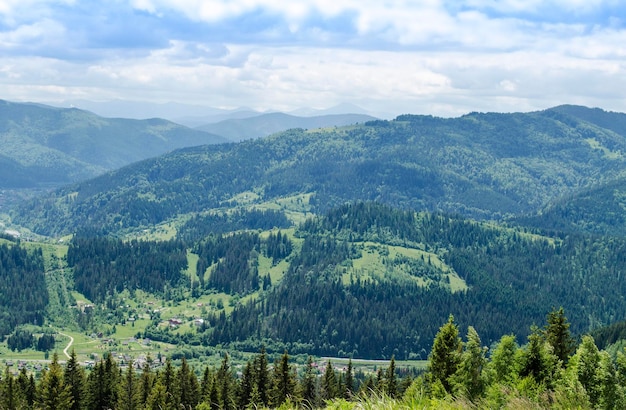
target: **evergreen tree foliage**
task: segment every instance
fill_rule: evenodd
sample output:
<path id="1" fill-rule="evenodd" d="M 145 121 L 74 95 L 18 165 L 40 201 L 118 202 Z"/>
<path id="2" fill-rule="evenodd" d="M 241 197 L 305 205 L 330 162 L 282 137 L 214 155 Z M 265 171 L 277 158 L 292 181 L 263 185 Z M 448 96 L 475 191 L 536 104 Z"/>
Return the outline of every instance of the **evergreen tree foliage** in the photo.
<path id="1" fill-rule="evenodd" d="M 457 371 L 461 360 L 462 344 L 459 334 L 458 328 L 454 321 L 454 317 L 450 315 L 447 323 L 440 328 L 434 340 L 432 350 L 429 357 L 429 370 L 434 382 L 439 381 L 447 392 L 452 393 L 452 377 Z"/>
<path id="2" fill-rule="evenodd" d="M 285 350 L 279 361 L 275 362 L 272 380 L 271 399 L 271 405 L 274 407 L 279 407 L 289 399 L 294 399 L 296 390 L 296 381 L 293 372 L 289 363 L 289 356 Z"/>
<path id="3" fill-rule="evenodd" d="M 140 409 L 141 397 L 141 393 L 139 381 L 134 370 L 134 363 L 131 359 L 128 363 L 127 368 L 123 376 L 119 385 L 120 386 L 118 394 L 116 409 L 123 410 L 136 410 Z"/>
<path id="4" fill-rule="evenodd" d="M 548 315 L 547 320 L 547 324 L 544 330 L 546 340 L 552 347 L 554 355 L 560 360 L 563 367 L 566 365 L 570 355 L 574 353 L 575 342 L 569 331 L 570 324 L 569 324 L 565 315 L 563 307 L 562 307 L 557 310 L 552 310 Z"/>
<path id="5" fill-rule="evenodd" d="M 483 348 L 478 334 L 472 326 L 469 326 L 466 341 L 464 345 L 464 350 L 461 356 L 459 364 L 453 379 L 458 391 L 472 402 L 483 395 L 486 385 L 485 377 L 483 373 L 487 362 L 486 355 L 486 348 Z"/>
<path id="6" fill-rule="evenodd" d="M 58 354 L 55 352 L 48 371 L 43 374 L 39 387 L 38 400 L 38 404 L 42 410 L 68 410 L 72 408 L 72 394 L 69 386 L 65 385 L 62 368 L 58 362 Z"/>
<path id="7" fill-rule="evenodd" d="M 317 378 L 313 366 L 313 359 L 309 354 L 302 378 L 300 384 L 300 396 L 302 400 L 304 406 L 309 408 L 313 408 L 317 406 L 318 401 L 317 382 Z"/>
<path id="8" fill-rule="evenodd" d="M 65 365 L 64 372 L 64 383 L 69 389 L 71 394 L 72 402 L 71 410 L 78 410 L 82 409 L 86 379 L 85 373 L 83 368 L 79 363 L 74 349 L 72 349 L 70 356 Z"/>
<path id="9" fill-rule="evenodd" d="M 320 395 L 321 399 L 326 400 L 330 400 L 339 396 L 337 376 L 334 369 L 329 359 L 326 366 L 325 370 L 322 376 L 320 388 Z"/>

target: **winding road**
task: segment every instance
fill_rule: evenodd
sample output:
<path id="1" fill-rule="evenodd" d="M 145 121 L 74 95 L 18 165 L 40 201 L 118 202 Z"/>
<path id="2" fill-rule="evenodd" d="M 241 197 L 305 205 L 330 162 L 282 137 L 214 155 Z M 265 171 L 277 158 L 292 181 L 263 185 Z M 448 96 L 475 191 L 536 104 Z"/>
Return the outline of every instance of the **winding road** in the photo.
<path id="1" fill-rule="evenodd" d="M 70 348 L 74 341 L 74 338 L 71 336 L 66 334 L 59 331 L 57 331 L 59 334 L 67 337 L 71 340 L 69 342 L 63 351 L 64 354 L 69 360 L 70 356 L 68 352 L 69 348 Z"/>

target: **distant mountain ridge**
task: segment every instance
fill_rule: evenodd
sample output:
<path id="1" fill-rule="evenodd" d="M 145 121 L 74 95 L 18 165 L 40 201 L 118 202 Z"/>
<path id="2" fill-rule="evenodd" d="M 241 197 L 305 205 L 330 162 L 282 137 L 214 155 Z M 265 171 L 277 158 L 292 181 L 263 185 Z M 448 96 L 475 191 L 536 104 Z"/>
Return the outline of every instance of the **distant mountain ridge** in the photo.
<path id="1" fill-rule="evenodd" d="M 224 138 L 204 132 L 191 129 L 162 119 L 138 120 L 103 118 L 89 112 L 73 108 L 65 109 L 36 104 L 0 101 L 0 188 L 17 187 L 57 186 L 90 178 L 116 168 L 179 148 L 187 146 L 225 142 Z"/>
<path id="2" fill-rule="evenodd" d="M 403 115 L 392 121 L 371 121 L 361 125 L 317 130 L 294 129 L 265 138 L 233 144 L 187 148 L 125 167 L 84 183 L 64 188 L 53 195 L 33 201 L 15 212 L 15 221 L 46 234 L 59 234 L 91 223 L 110 232 L 159 223 L 179 215 L 235 206 L 241 194 L 260 202 L 309 193 L 313 210 L 319 212 L 337 205 L 356 200 L 376 201 L 403 208 L 451 212 L 475 218 L 497 220 L 537 212 L 558 199 L 595 184 L 608 182 L 624 174 L 626 159 L 620 154 L 626 151 L 626 136 L 556 108 L 530 113 L 472 113 L 458 118 L 448 119 L 417 115 Z"/>
<path id="3" fill-rule="evenodd" d="M 282 113 L 268 113 L 245 118 L 236 119 L 232 118 L 212 124 L 207 124 L 195 128 L 200 130 L 220 135 L 225 137 L 232 141 L 237 142 L 242 140 L 263 137 L 292 128 L 300 128 L 311 129 L 338 126 L 342 126 L 376 120 L 376 118 L 368 115 L 360 114 L 339 114 L 308 117 L 303 117 Z"/>

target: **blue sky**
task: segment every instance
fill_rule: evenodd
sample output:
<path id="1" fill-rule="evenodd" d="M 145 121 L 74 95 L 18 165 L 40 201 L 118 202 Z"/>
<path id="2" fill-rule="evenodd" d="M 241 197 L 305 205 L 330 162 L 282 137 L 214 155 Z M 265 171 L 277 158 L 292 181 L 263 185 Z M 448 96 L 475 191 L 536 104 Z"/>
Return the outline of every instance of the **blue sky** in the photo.
<path id="1" fill-rule="evenodd" d="M 377 113 L 413 113 L 454 116 L 473 111 L 529 111 L 561 104 L 580 104 L 626 113 L 626 2 L 614 0 L 509 0 L 423 1 L 397 0 L 305 0 L 282 1 L 260 0 L 160 0 L 56 1 L 0 0 L 0 99 L 56 103 L 66 100 L 176 102 L 226 108 L 245 106 L 260 110 L 291 110 L 302 107 L 323 108 L 350 102 Z"/>

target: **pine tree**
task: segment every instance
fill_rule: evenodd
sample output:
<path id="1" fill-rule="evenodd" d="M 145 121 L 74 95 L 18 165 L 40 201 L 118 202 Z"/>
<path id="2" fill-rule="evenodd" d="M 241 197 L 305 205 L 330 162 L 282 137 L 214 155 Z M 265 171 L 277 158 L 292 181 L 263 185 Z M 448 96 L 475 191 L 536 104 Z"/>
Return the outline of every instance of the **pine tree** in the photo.
<path id="1" fill-rule="evenodd" d="M 275 364 L 272 382 L 272 405 L 275 407 L 280 407 L 288 398 L 293 397 L 295 392 L 296 382 L 289 364 L 289 357 L 286 351 L 285 351 L 280 360 Z"/>
<path id="2" fill-rule="evenodd" d="M 146 361 L 143 367 L 139 382 L 140 398 L 140 406 L 142 407 L 146 405 L 147 401 L 152 389 L 154 381 L 154 378 L 152 374 L 149 361 Z"/>
<path id="3" fill-rule="evenodd" d="M 266 351 L 264 346 L 262 346 L 260 352 L 255 361 L 256 379 L 256 384 L 260 400 L 259 406 L 260 405 L 266 406 L 269 405 L 269 392 L 270 386 L 268 366 L 267 356 Z"/>
<path id="4" fill-rule="evenodd" d="M 140 408 L 141 396 L 140 386 L 134 371 L 134 362 L 130 359 L 127 369 L 119 387 L 118 400 L 116 409 L 123 410 L 136 410 Z"/>
<path id="5" fill-rule="evenodd" d="M 72 400 L 70 388 L 64 384 L 63 371 L 58 361 L 58 354 L 55 352 L 48 371 L 43 375 L 39 385 L 39 398 L 38 403 L 41 409 L 46 410 L 69 410 L 72 406 Z"/>
<path id="6" fill-rule="evenodd" d="M 452 393 L 451 378 L 457 371 L 461 356 L 462 344 L 457 326 L 454 322 L 454 317 L 450 315 L 447 323 L 440 328 L 434 340 L 431 352 L 429 356 L 429 372 L 434 382 L 439 381 L 448 393 Z"/>
<path id="7" fill-rule="evenodd" d="M 179 404 L 185 408 L 193 408 L 199 403 L 199 389 L 197 379 L 193 371 L 189 366 L 185 358 L 183 357 L 181 365 L 177 373 L 177 379 L 179 383 Z"/>
<path id="8" fill-rule="evenodd" d="M 458 369 L 453 379 L 456 385 L 463 395 L 472 401 L 478 398 L 483 394 L 485 387 L 485 381 L 483 375 L 483 370 L 487 362 L 486 355 L 486 350 L 482 347 L 480 339 L 475 329 L 469 325 L 465 348 L 462 354 Z"/>
<path id="9" fill-rule="evenodd" d="M 318 399 L 317 395 L 316 380 L 316 376 L 314 372 L 313 365 L 313 360 L 311 356 L 308 356 L 307 362 L 300 386 L 300 395 L 305 406 L 309 408 L 313 408 L 317 406 Z"/>
<path id="10" fill-rule="evenodd" d="M 570 325 L 565 316 L 563 306 L 560 309 L 551 311 L 548 315 L 547 320 L 547 324 L 544 330 L 546 341 L 553 347 L 553 353 L 561 362 L 561 366 L 565 367 L 569 358 L 575 352 L 575 342 L 570 333 L 569 330 Z"/>
<path id="11" fill-rule="evenodd" d="M 349 359 L 347 370 L 345 376 L 345 383 L 344 398 L 349 399 L 353 398 L 354 390 L 354 373 L 352 361 L 353 360 Z"/>
<path id="12" fill-rule="evenodd" d="M 396 371 L 395 360 L 395 356 L 392 356 L 390 363 L 385 373 L 385 392 L 389 397 L 394 398 L 397 396 L 398 391 Z"/>
<path id="13" fill-rule="evenodd" d="M 337 385 L 337 381 L 336 374 L 329 359 L 322 378 L 321 384 L 320 395 L 323 400 L 330 400 L 338 396 Z"/>
<path id="14" fill-rule="evenodd" d="M 82 407 L 84 390 L 86 381 L 85 373 L 82 367 L 79 363 L 74 349 L 73 348 L 69 359 L 66 363 L 64 371 L 64 382 L 69 387 L 73 402 L 71 410 L 80 410 Z"/>

